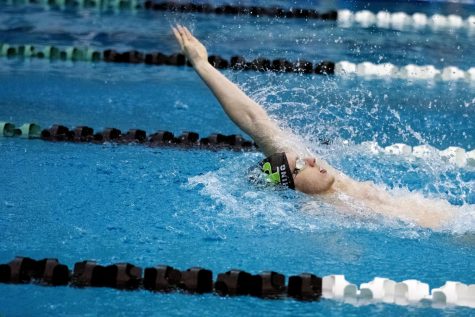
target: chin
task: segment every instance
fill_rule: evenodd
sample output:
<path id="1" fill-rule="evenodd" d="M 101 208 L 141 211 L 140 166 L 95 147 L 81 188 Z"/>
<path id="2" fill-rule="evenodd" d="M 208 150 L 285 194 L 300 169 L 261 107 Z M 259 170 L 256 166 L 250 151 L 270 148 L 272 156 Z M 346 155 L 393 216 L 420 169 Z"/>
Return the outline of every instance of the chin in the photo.
<path id="1" fill-rule="evenodd" d="M 317 194 L 321 194 L 326 192 L 330 190 L 332 187 L 335 181 L 335 179 L 333 176 L 327 175 L 329 176 L 325 177 L 325 181 L 313 187 L 313 193 Z"/>
<path id="2" fill-rule="evenodd" d="M 312 195 L 317 194 L 322 194 L 330 190 L 335 180 L 334 177 L 332 177 L 328 179 L 328 181 L 323 184 L 314 185 L 302 186 L 296 186 L 296 189 L 304 193 Z"/>

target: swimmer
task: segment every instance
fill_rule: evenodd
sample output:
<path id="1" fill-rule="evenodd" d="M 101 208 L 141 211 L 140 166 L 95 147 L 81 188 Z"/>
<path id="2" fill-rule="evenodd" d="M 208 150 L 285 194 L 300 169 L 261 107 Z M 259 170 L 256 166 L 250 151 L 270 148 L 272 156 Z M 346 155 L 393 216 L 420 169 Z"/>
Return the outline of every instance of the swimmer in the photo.
<path id="1" fill-rule="evenodd" d="M 261 170 L 267 174 L 269 182 L 280 184 L 304 193 L 324 197 L 326 201 L 338 206 L 347 211 L 351 211 L 355 206 L 362 205 L 366 209 L 392 218 L 415 223 L 423 227 L 438 228 L 444 225 L 453 214 L 454 207 L 444 200 L 437 201 L 428 199 L 416 194 L 409 194 L 403 197 L 395 197 L 371 182 L 359 182 L 332 167 L 322 159 L 305 155 L 291 139 L 268 115 L 264 109 L 249 97 L 236 85 L 229 80 L 209 63 L 206 47 L 185 27 L 178 25 L 172 29 L 182 51 L 197 73 L 213 93 L 230 119 L 244 132 L 250 135 L 267 158 L 260 163 Z"/>

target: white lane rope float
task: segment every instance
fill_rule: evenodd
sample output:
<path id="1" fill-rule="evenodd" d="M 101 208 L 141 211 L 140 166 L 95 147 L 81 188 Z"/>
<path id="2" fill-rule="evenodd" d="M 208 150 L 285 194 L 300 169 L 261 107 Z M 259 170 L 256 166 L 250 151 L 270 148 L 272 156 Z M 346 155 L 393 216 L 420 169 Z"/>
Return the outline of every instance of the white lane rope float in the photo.
<path id="1" fill-rule="evenodd" d="M 387 278 L 376 277 L 371 281 L 367 283 L 362 283 L 359 287 L 346 280 L 344 275 L 330 275 L 322 278 L 322 297 L 332 299 L 339 300 L 356 305 L 365 305 L 380 302 L 401 305 L 413 305 L 419 303 L 428 303 L 437 308 L 442 308 L 448 306 L 462 306 L 475 308 L 475 284 L 467 285 L 459 282 L 451 281 L 447 281 L 444 285 L 437 288 L 430 289 L 429 285 L 415 279 L 405 280 L 401 282 L 397 282 Z"/>
<path id="2" fill-rule="evenodd" d="M 374 13 L 368 10 L 365 10 L 354 12 L 345 9 L 338 11 L 338 16 L 337 20 L 339 24 L 344 27 L 346 26 L 359 25 L 363 27 L 395 28 L 395 29 L 412 28 L 417 29 L 430 28 L 436 30 L 446 29 L 451 30 L 457 30 L 464 29 L 475 32 L 475 15 L 470 16 L 465 19 L 460 16 L 452 14 L 447 16 L 439 14 L 436 14 L 429 16 L 424 13 L 415 13 L 411 15 L 404 12 L 399 12 L 391 13 L 387 11 L 379 11 L 378 13 Z"/>
<path id="3" fill-rule="evenodd" d="M 368 152 L 376 155 L 383 154 L 395 155 L 408 158 L 428 159 L 435 158 L 439 158 L 445 162 L 452 164 L 458 167 L 475 168 L 475 150 L 467 151 L 460 147 L 450 146 L 443 150 L 441 150 L 429 145 L 420 145 L 412 147 L 412 146 L 402 143 L 396 143 L 382 148 L 377 142 L 371 141 L 368 141 L 360 143 Z"/>
<path id="4" fill-rule="evenodd" d="M 425 65 L 421 66 L 412 64 L 405 65 L 407 66 L 398 67 L 390 63 L 375 64 L 370 62 L 364 62 L 355 64 L 348 61 L 341 61 L 336 63 L 335 64 L 335 75 L 354 75 L 369 78 L 396 78 L 412 80 L 423 80 L 434 81 L 438 80 L 447 81 L 452 81 L 467 80 L 465 81 L 475 82 L 475 67 L 472 67 L 465 71 L 455 66 L 450 66 L 440 69 L 438 69 L 432 65 Z"/>

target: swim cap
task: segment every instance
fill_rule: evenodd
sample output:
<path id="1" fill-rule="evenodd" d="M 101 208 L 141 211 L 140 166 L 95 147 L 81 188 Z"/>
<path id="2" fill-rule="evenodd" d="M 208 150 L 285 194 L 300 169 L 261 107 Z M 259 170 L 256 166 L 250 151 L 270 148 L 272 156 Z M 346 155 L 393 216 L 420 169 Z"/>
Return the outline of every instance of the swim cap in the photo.
<path id="1" fill-rule="evenodd" d="M 293 178 L 286 156 L 284 152 L 280 153 L 276 153 L 266 158 L 260 162 L 260 166 L 262 171 L 267 174 L 267 180 L 274 184 L 278 184 L 286 186 L 292 189 L 295 189 Z"/>

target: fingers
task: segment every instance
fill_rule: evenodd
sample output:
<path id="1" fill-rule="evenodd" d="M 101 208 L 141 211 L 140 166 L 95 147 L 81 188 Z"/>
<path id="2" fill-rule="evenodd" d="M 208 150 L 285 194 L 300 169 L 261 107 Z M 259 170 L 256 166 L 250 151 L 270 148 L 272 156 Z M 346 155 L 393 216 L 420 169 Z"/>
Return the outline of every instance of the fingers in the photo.
<path id="1" fill-rule="evenodd" d="M 182 51 L 183 51 L 184 46 L 182 37 L 179 32 L 175 27 L 172 27 L 172 30 L 176 39 L 179 44 Z"/>
<path id="2" fill-rule="evenodd" d="M 189 37 L 187 35 L 185 31 L 185 27 L 181 26 L 180 25 L 178 29 L 183 40 L 185 42 L 189 41 Z"/>
<path id="3" fill-rule="evenodd" d="M 186 27 L 179 25 L 178 24 L 176 28 L 184 40 L 191 41 L 189 42 L 196 40 L 196 39 L 192 34 Z"/>
<path id="4" fill-rule="evenodd" d="M 184 54 L 184 50 L 185 48 L 189 43 L 190 41 L 187 35 L 184 30 L 184 27 L 180 25 L 176 25 L 178 26 L 172 28 L 175 36 L 180 45 L 181 50 Z"/>
<path id="5" fill-rule="evenodd" d="M 175 37 L 179 43 L 181 48 L 182 52 L 184 52 L 184 48 L 193 43 L 193 44 L 200 43 L 192 34 L 187 28 L 181 25 L 178 24 L 174 27 L 172 27 L 173 32 Z"/>
<path id="6" fill-rule="evenodd" d="M 178 31 L 175 27 L 172 27 L 172 30 L 174 35 L 177 40 L 181 39 L 180 35 Z"/>
<path id="7" fill-rule="evenodd" d="M 187 38 L 187 39 L 191 41 L 191 40 L 195 39 L 194 37 L 189 30 L 185 27 L 183 27 L 184 32 Z"/>

